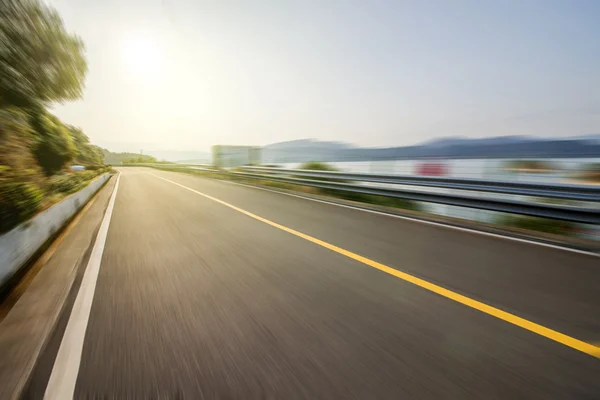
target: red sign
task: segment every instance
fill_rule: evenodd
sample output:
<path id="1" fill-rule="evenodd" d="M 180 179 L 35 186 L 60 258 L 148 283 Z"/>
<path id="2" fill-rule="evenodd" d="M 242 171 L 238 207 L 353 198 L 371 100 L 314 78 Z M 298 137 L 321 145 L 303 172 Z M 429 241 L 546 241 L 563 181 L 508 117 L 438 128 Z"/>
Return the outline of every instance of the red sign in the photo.
<path id="1" fill-rule="evenodd" d="M 448 176 L 448 168 L 445 164 L 441 163 L 431 162 L 423 163 L 417 165 L 416 170 L 416 175 L 429 176 Z"/>

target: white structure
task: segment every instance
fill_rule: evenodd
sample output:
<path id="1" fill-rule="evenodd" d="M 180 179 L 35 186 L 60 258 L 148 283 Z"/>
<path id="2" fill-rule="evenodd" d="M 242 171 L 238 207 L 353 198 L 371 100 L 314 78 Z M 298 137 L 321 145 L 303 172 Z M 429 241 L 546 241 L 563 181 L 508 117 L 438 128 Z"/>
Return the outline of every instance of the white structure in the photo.
<path id="1" fill-rule="evenodd" d="M 260 160 L 261 151 L 260 147 L 248 146 L 238 146 L 216 145 L 212 147 L 213 157 L 213 163 L 216 167 L 223 168 L 233 168 L 248 165 L 259 165 L 261 161 Z"/>

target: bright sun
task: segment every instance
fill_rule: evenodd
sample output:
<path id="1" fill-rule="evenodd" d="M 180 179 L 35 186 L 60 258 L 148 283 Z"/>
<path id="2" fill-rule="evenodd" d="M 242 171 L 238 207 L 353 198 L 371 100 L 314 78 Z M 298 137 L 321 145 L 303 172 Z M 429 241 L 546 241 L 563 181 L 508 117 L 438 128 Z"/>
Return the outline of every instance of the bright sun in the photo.
<path id="1" fill-rule="evenodd" d="M 161 55 L 160 50 L 153 39 L 148 36 L 131 36 L 124 43 L 124 57 L 128 68 L 135 74 L 139 74 L 147 77 L 154 75 L 158 72 L 161 66 Z"/>

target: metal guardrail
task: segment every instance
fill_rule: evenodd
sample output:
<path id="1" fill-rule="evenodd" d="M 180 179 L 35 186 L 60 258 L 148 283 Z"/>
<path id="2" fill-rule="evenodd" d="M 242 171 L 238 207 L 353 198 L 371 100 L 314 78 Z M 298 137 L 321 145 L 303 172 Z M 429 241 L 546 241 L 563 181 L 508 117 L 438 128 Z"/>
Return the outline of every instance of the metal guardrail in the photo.
<path id="1" fill-rule="evenodd" d="M 495 181 L 476 179 L 412 176 L 405 176 L 382 174 L 352 173 L 293 169 L 283 169 L 263 167 L 243 167 L 242 170 L 254 173 L 262 173 L 300 177 L 311 177 L 352 181 L 405 185 L 445 189 L 464 190 L 492 193 L 554 198 L 559 199 L 600 202 L 600 187 L 589 185 L 557 184 L 544 184 L 507 181 Z"/>
<path id="2" fill-rule="evenodd" d="M 567 204 L 535 203 L 512 199 L 498 198 L 480 198 L 456 193 L 434 193 L 402 188 L 364 186 L 364 182 L 414 186 L 415 187 L 475 191 L 480 192 L 568 200 L 566 201 L 600 202 L 600 187 L 564 184 L 553 185 L 518 182 L 429 177 L 386 175 L 272 168 L 260 167 L 244 167 L 241 172 L 229 172 L 235 175 L 256 179 L 275 181 L 305 186 L 359 193 L 449 205 L 555 219 L 588 224 L 600 224 L 600 208 L 579 207 Z"/>
<path id="3" fill-rule="evenodd" d="M 554 219 L 589 224 L 600 224 L 600 208 L 583 207 L 572 203 L 587 202 L 596 202 L 600 205 L 600 187 L 590 185 L 554 184 L 541 184 L 520 182 L 449 178 L 371 174 L 273 168 L 265 167 L 244 167 L 239 170 L 220 170 L 208 165 L 188 164 L 135 164 L 141 166 L 195 169 L 232 176 L 288 183 L 303 186 L 388 197 L 478 209 Z M 567 204 L 557 204 L 538 202 L 530 202 L 508 198 L 483 198 L 470 195 L 451 193 L 435 193 L 403 188 L 369 186 L 363 183 L 377 183 L 389 185 L 401 185 L 429 189 L 434 188 L 531 197 L 564 200 Z"/>

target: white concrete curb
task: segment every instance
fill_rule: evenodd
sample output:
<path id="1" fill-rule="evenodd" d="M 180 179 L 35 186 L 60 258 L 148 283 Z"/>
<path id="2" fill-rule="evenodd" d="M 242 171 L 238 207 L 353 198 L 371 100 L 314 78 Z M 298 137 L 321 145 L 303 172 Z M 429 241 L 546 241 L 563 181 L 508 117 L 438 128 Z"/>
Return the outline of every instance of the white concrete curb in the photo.
<path id="1" fill-rule="evenodd" d="M 66 223 L 92 196 L 109 178 L 111 174 L 105 173 L 91 182 L 83 189 L 71 195 L 8 232 L 0 236 L 0 287 L 18 271 L 20 267 L 30 259 L 42 245 Z"/>

